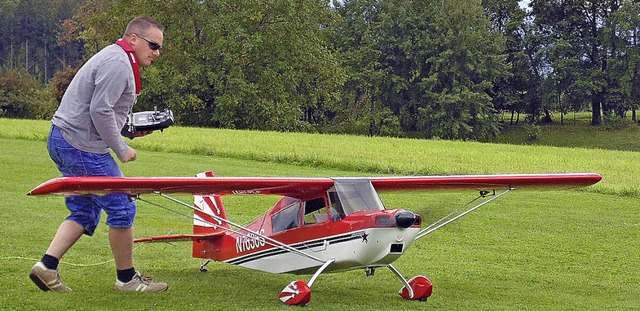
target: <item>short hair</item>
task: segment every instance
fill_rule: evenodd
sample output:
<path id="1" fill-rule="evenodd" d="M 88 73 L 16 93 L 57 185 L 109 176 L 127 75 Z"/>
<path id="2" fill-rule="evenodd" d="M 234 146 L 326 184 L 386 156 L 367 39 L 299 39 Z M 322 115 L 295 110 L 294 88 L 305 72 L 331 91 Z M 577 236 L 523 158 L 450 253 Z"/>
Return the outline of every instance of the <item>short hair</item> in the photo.
<path id="1" fill-rule="evenodd" d="M 150 28 L 156 28 L 163 32 L 164 32 L 164 26 L 152 19 L 148 17 L 137 17 L 130 21 L 126 28 L 124 36 L 129 36 L 135 33 L 145 36 Z"/>

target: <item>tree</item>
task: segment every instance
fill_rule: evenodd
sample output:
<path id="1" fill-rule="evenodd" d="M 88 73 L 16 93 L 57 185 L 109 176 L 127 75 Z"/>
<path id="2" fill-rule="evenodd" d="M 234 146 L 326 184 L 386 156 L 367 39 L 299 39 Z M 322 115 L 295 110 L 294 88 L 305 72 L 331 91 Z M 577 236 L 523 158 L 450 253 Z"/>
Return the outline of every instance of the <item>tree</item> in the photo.
<path id="1" fill-rule="evenodd" d="M 21 68 L 35 76 L 44 84 L 52 76 L 54 72 L 63 69 L 61 51 L 56 43 L 56 33 L 58 21 L 70 17 L 81 2 L 69 0 L 55 0 L 51 1 L 35 0 L 6 1 L 0 2 L 1 27 L 0 46 L 0 67 L 7 68 Z"/>
<path id="2" fill-rule="evenodd" d="M 340 69 L 325 40 L 327 30 L 333 22 L 334 16 L 325 1 L 272 1 L 265 3 L 258 1 L 197 1 L 181 0 L 161 3 L 149 0 L 117 1 L 102 15 L 90 22 L 103 42 L 120 35 L 108 29 L 123 29 L 129 19 L 141 15 L 151 16 L 166 26 L 164 47 L 155 65 L 143 71 L 143 94 L 140 99 L 143 108 L 150 105 L 170 106 L 175 110 L 182 124 L 268 130 L 311 130 L 310 123 L 318 121 L 309 113 L 313 108 L 331 104 L 341 81 Z"/>
<path id="3" fill-rule="evenodd" d="M 501 34 L 492 30 L 490 22 L 485 15 L 480 1 L 385 1 L 382 7 L 387 9 L 381 20 L 381 34 L 380 43 L 383 67 L 386 73 L 382 87 L 382 99 L 400 119 L 404 131 L 418 130 L 425 137 L 437 137 L 449 139 L 472 139 L 485 140 L 495 135 L 499 130 L 490 92 L 499 77 L 506 74 L 505 56 L 500 53 L 504 50 L 504 39 Z"/>
<path id="4" fill-rule="evenodd" d="M 335 41 L 348 71 L 343 108 L 353 103 L 360 107 L 358 115 L 365 115 L 371 126 L 368 133 L 375 134 L 371 129 L 387 120 L 389 125 L 398 124 L 403 132 L 419 132 L 421 136 L 460 139 L 486 139 L 498 133 L 498 125 L 489 93 L 498 76 L 506 73 L 504 58 L 500 53 L 503 49 L 503 39 L 500 34 L 491 30 L 490 24 L 482 10 L 481 1 L 437 1 L 433 0 L 399 1 L 352 0 L 337 8 L 344 21 Z"/>
<path id="5" fill-rule="evenodd" d="M 610 75 L 610 58 L 618 53 L 616 45 L 606 45 L 607 29 L 607 20 L 609 16 L 620 9 L 620 1 L 616 0 L 597 1 L 555 0 L 534 0 L 532 6 L 536 25 L 541 29 L 547 40 L 547 50 L 560 42 L 572 50 L 568 52 L 578 61 L 578 66 L 568 69 L 575 78 L 571 84 L 574 100 L 590 102 L 592 113 L 592 125 L 598 125 L 602 123 L 602 113 L 608 114 L 613 111 L 615 106 L 613 101 L 607 101 L 607 94 L 611 87 L 615 88 L 615 82 Z M 551 68 L 562 67 L 562 64 L 553 59 L 548 59 Z"/>
<path id="6" fill-rule="evenodd" d="M 381 34 L 379 29 L 381 9 L 378 0 L 353 0 L 337 6 L 335 10 L 341 16 L 340 25 L 336 27 L 331 39 L 333 44 L 333 48 L 338 53 L 341 65 L 348 74 L 342 91 L 341 101 L 330 108 L 330 117 L 334 125 L 346 132 L 373 135 L 385 134 L 390 135 L 399 135 L 401 131 L 397 117 L 382 101 L 382 92 L 381 87 L 386 74 L 381 63 L 382 52 L 379 46 Z"/>
<path id="7" fill-rule="evenodd" d="M 618 116 L 624 117 L 626 112 L 632 110 L 632 120 L 636 122 L 636 111 L 640 106 L 640 48 L 638 40 L 638 33 L 640 29 L 640 4 L 636 1 L 620 1 L 620 9 L 611 13 L 606 21 L 607 23 L 604 33 L 604 43 L 607 49 L 611 51 L 607 75 L 611 84 L 609 88 L 608 100 L 615 110 Z"/>
<path id="8" fill-rule="evenodd" d="M 15 40 L 16 36 L 16 30 L 14 26 L 16 22 L 15 13 L 18 6 L 17 1 L 12 1 L 4 0 L 0 2 L 0 67 L 14 69 L 17 64 L 16 58 L 17 48 Z"/>
<path id="9" fill-rule="evenodd" d="M 508 71 L 499 78 L 494 85 L 492 92 L 494 107 L 499 110 L 511 112 L 510 124 L 518 124 L 520 113 L 527 112 L 535 113 L 541 109 L 534 104 L 539 102 L 532 95 L 536 94 L 541 82 L 535 66 L 538 62 L 537 52 L 539 47 L 527 13 L 519 4 L 518 0 L 483 0 L 483 7 L 492 24 L 493 30 L 504 35 L 505 39 L 505 48 L 502 53 L 506 55 L 506 61 L 509 65 Z"/>
<path id="10" fill-rule="evenodd" d="M 42 89 L 39 84 L 33 76 L 29 74 L 23 69 L 9 69 L 4 72 L 0 72 L 0 117 L 19 118 L 42 119 L 50 119 L 55 109 L 55 105 L 50 95 L 46 93 L 46 90 Z"/>

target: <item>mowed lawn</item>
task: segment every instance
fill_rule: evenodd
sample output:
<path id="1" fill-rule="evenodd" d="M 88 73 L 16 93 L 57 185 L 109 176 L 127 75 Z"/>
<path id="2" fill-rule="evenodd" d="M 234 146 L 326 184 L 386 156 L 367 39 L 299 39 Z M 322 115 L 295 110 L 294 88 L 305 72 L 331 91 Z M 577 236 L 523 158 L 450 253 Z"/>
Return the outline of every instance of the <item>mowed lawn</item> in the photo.
<path id="1" fill-rule="evenodd" d="M 379 269 L 374 277 L 366 278 L 363 271 L 321 275 L 314 285 L 311 303 L 304 308 L 315 310 L 478 310 L 542 309 L 547 310 L 635 310 L 640 304 L 640 215 L 635 177 L 621 176 L 615 186 L 607 186 L 607 174 L 601 185 L 590 191 L 513 192 L 415 243 L 394 265 L 406 276 L 427 275 L 435 285 L 434 296 L 426 303 L 404 301 L 396 294 L 401 284 L 390 271 Z M 62 294 L 41 292 L 28 278 L 28 272 L 35 261 L 41 257 L 59 224 L 67 214 L 62 196 L 30 197 L 25 193 L 41 182 L 59 175 L 46 152 L 46 147 L 39 135 L 34 138 L 0 138 L 0 216 L 2 220 L 2 265 L 4 269 L 0 286 L 0 309 L 76 309 L 99 310 L 123 309 L 192 310 L 196 309 L 231 310 L 249 309 L 280 310 L 285 309 L 276 296 L 291 280 L 302 279 L 307 281 L 311 276 L 275 275 L 217 263 L 210 264 L 207 274 L 197 270 L 202 260 L 190 258 L 190 243 L 135 245 L 136 268 L 170 283 L 170 291 L 154 294 L 113 292 L 115 273 L 107 238 L 107 228 L 102 223 L 94 237 L 83 237 L 64 259 L 60 268 L 64 282 L 75 290 Z M 138 161 L 121 166 L 127 176 L 188 176 L 211 169 L 221 176 L 348 176 L 377 174 L 370 171 L 338 165 L 338 170 L 325 163 L 317 167 L 300 160 L 298 165 L 190 154 L 188 147 L 182 152 L 153 151 L 141 144 Z M 383 194 L 383 200 L 389 208 L 406 208 L 421 214 L 427 220 L 432 221 L 474 198 L 475 193 L 425 193 Z M 140 202 L 135 232 L 138 237 L 191 231 L 191 220 Z M 600 162 L 587 159 L 582 168 L 566 155 L 571 151 L 564 148 L 539 149 L 535 154 L 529 154 L 530 147 L 513 147 L 509 156 L 487 153 L 488 171 L 517 173 L 490 157 L 499 156 L 508 164 L 527 159 L 554 152 L 558 155 L 553 165 L 567 164 L 572 170 L 589 171 L 589 165 Z M 276 199 L 272 197 L 243 196 L 225 198 L 230 216 L 242 224 L 262 214 Z M 638 166 L 634 159 L 619 159 L 620 152 L 597 150 L 598 157 L 609 157 L 624 168 Z M 464 159 L 456 166 L 435 159 L 433 166 L 442 171 L 461 171 L 465 164 Z M 491 149 L 492 145 L 456 142 L 455 146 Z M 349 145 L 340 137 L 335 137 L 337 145 Z M 387 163 L 388 167 L 403 167 L 401 163 Z M 534 167 L 520 169 L 529 172 L 541 170 Z M 436 149 L 448 142 L 437 142 L 432 145 Z M 379 166 L 374 152 L 371 162 Z M 241 141 L 234 144 L 243 153 Z M 386 148 L 378 145 L 370 150 Z"/>

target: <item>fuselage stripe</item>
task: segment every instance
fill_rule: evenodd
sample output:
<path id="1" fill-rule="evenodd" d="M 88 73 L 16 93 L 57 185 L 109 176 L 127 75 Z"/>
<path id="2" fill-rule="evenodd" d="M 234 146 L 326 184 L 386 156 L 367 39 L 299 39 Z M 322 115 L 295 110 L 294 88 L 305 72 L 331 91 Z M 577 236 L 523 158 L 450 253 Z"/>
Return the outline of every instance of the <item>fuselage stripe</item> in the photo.
<path id="1" fill-rule="evenodd" d="M 313 241 L 298 243 L 290 246 L 298 250 L 303 251 L 310 248 L 322 246 L 326 243 L 333 244 L 348 242 L 354 240 L 363 239 L 364 231 L 357 231 L 342 235 L 328 238 L 325 238 Z M 223 262 L 236 265 L 239 265 L 263 258 L 289 253 L 287 250 L 279 248 L 270 249 L 250 254 Z"/>

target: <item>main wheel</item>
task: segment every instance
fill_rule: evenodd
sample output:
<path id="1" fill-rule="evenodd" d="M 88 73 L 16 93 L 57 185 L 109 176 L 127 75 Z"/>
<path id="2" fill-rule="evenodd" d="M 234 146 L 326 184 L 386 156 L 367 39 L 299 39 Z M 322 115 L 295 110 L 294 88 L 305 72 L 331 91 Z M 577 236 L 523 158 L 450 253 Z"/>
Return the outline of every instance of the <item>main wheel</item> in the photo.
<path id="1" fill-rule="evenodd" d="M 310 301 L 311 295 L 311 290 L 309 286 L 305 282 L 301 280 L 297 280 L 292 282 L 283 289 L 280 294 L 279 297 L 280 300 L 287 305 L 291 305 L 302 306 L 306 305 Z"/>

